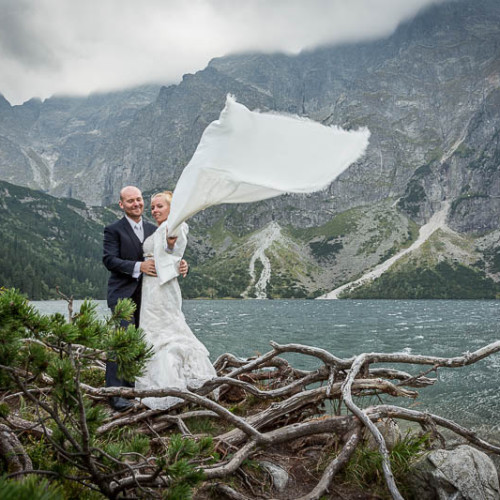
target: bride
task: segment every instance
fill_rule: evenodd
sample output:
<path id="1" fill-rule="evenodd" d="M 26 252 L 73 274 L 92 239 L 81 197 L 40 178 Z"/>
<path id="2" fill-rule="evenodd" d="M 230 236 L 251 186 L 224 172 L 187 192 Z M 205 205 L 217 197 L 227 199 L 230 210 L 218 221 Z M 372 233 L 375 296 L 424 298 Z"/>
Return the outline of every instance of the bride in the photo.
<path id="1" fill-rule="evenodd" d="M 182 303 L 181 291 L 177 280 L 179 263 L 186 248 L 188 228 L 187 224 L 182 224 L 177 238 L 168 238 L 164 222 L 169 215 L 172 196 L 170 190 L 153 195 L 151 202 L 151 212 L 159 227 L 156 232 L 144 241 L 143 246 L 145 260 L 153 259 L 154 254 L 158 275 L 152 276 L 145 274 L 143 278 L 140 317 L 140 327 L 144 330 L 146 339 L 153 348 L 153 356 L 146 366 L 144 374 L 136 380 L 135 389 L 150 389 L 199 387 L 207 380 L 217 375 L 209 359 L 209 353 L 205 347 L 196 337 L 187 324 L 181 309 Z M 166 409 L 183 400 L 171 396 L 162 398 L 150 397 L 142 399 L 143 403 L 151 409 Z"/>

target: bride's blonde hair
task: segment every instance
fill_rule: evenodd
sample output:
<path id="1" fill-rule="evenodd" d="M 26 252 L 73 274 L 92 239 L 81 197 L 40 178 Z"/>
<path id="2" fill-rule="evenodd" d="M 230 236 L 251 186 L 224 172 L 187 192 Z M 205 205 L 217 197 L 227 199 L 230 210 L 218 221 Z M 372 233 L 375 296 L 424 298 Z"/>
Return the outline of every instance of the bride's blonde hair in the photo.
<path id="1" fill-rule="evenodd" d="M 153 195 L 152 194 L 151 201 L 155 198 L 161 196 L 169 205 L 171 202 L 173 194 L 172 191 L 170 191 L 166 190 L 166 191 L 159 192 Z"/>

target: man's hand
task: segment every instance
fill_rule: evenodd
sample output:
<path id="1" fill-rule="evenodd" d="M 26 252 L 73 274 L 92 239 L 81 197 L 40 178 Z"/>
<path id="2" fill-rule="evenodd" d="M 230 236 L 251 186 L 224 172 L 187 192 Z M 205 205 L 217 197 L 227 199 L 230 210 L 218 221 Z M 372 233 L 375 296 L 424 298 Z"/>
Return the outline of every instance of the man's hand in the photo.
<path id="1" fill-rule="evenodd" d="M 182 275 L 184 279 L 188 273 L 189 267 L 187 262 L 183 259 L 180 262 L 179 267 L 179 271 L 181 275 Z"/>
<path id="2" fill-rule="evenodd" d="M 145 261 L 141 262 L 140 268 L 141 272 L 147 275 L 155 277 L 157 276 L 154 259 L 152 259 Z"/>

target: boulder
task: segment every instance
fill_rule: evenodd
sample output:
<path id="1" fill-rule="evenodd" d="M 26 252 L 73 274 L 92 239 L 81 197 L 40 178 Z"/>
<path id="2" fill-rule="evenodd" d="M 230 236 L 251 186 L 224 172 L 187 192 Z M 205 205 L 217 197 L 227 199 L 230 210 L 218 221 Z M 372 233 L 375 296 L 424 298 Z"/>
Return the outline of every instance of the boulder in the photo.
<path id="1" fill-rule="evenodd" d="M 452 450 L 441 449 L 432 451 L 421 458 L 412 468 L 412 474 L 409 482 L 414 498 L 421 500 L 500 500 L 500 492 L 497 472 L 492 460 L 484 453 L 468 445 L 462 445 Z"/>
<path id="2" fill-rule="evenodd" d="M 272 479 L 273 486 L 277 491 L 281 492 L 285 489 L 289 479 L 289 475 L 282 467 L 275 464 L 271 462 L 265 461 L 260 461 L 259 465 L 267 471 Z"/>

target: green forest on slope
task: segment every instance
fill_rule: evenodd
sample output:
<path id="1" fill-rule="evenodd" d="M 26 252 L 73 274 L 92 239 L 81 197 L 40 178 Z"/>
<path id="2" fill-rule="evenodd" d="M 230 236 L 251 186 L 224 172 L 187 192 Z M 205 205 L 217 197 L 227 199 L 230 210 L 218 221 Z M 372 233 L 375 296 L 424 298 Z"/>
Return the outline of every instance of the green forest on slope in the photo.
<path id="1" fill-rule="evenodd" d="M 107 281 L 109 274 L 102 263 L 102 241 L 104 225 L 112 222 L 122 215 L 119 211 L 101 207 L 87 207 L 82 201 L 66 198 L 59 199 L 38 191 L 0 181 L 0 194 L 3 209 L 0 213 L 0 250 L 2 257 L 0 261 L 0 286 L 7 288 L 17 288 L 32 300 L 59 299 L 56 287 L 63 293 L 76 299 L 91 298 L 98 300 L 106 298 Z M 248 284 L 247 263 L 222 258 L 204 264 L 199 259 L 198 253 L 193 245 L 187 248 L 186 258 L 190 264 L 189 278 L 180 281 L 184 298 L 205 297 L 209 298 L 238 297 Z"/>
<path id="2" fill-rule="evenodd" d="M 80 298 L 89 297 L 102 300 L 105 296 L 107 272 L 101 264 L 102 254 L 102 233 L 103 223 L 113 220 L 117 217 L 111 211 L 97 207 L 90 209 L 82 202 L 72 199 L 58 199 L 40 192 L 17 186 L 4 182 L 0 182 L 0 193 L 2 201 L 2 209 L 0 213 L 0 250 L 2 257 L 0 261 L 0 284 L 5 288 L 14 287 L 20 290 L 34 300 L 58 298 L 56 286 L 65 294 Z"/>

